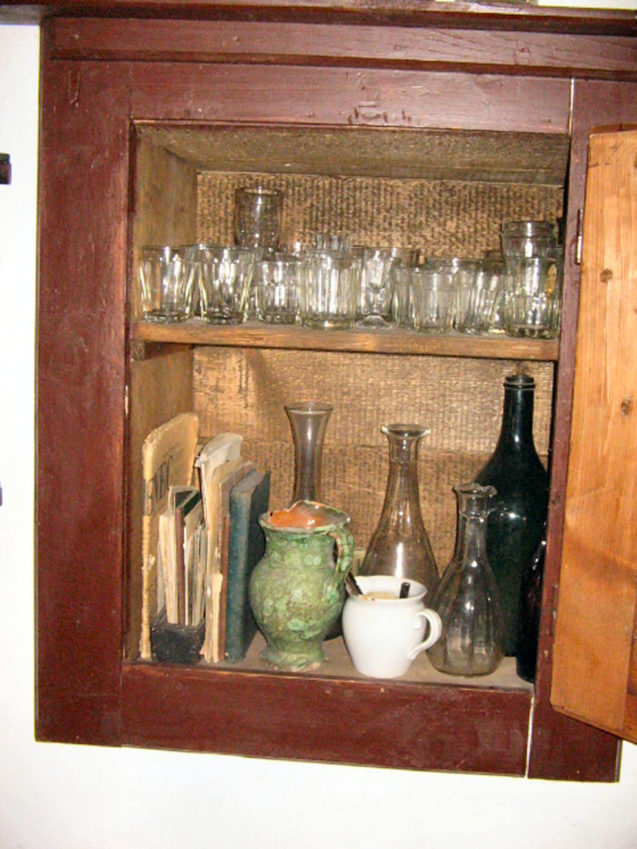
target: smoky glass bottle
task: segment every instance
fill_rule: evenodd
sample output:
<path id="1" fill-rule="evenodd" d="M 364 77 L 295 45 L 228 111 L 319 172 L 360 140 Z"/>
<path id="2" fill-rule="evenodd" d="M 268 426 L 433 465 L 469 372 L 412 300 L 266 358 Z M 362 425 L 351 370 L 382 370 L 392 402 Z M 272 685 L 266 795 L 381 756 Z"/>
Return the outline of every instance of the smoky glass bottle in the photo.
<path id="1" fill-rule="evenodd" d="M 470 482 L 453 488 L 457 499 L 457 528 L 454 552 L 431 603 L 431 607 L 438 612 L 442 623 L 442 635 L 437 643 L 428 650 L 429 659 L 438 670 L 446 673 L 467 676 L 486 675 L 494 671 L 500 663 L 504 655 L 505 628 L 498 587 L 488 561 L 486 550 L 486 528 L 490 504 L 496 493 L 495 488 Z"/>
<path id="2" fill-rule="evenodd" d="M 487 556 L 499 587 L 506 628 L 505 653 L 509 656 L 516 656 L 522 571 L 539 543 L 546 518 L 548 503 L 548 474 L 537 453 L 533 438 L 533 416 L 535 381 L 528 375 L 516 374 L 506 378 L 504 384 L 504 399 L 501 429 L 495 452 L 474 480 L 482 485 L 494 487 L 497 491 L 487 523 Z"/>
<path id="3" fill-rule="evenodd" d="M 426 587 L 428 600 L 432 595 L 439 582 L 439 576 L 430 542 L 423 520 L 420 505 L 418 474 L 418 444 L 429 431 L 417 424 L 393 424 L 380 427 L 386 436 L 389 444 L 389 469 L 383 505 L 377 526 L 368 545 L 360 570 L 363 575 L 390 575 L 417 580 Z"/>

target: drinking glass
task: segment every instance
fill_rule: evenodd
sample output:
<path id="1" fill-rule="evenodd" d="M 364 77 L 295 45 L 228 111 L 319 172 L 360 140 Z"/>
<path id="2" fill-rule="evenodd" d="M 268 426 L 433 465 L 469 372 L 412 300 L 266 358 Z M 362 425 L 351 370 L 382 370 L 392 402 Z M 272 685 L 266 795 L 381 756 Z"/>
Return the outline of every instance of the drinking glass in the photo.
<path id="1" fill-rule="evenodd" d="M 543 220 L 504 221 L 501 226 L 501 234 L 502 254 L 508 267 L 510 257 L 514 260 L 519 257 L 545 257 L 550 256 L 557 244 L 556 226 L 554 222 Z"/>
<path id="2" fill-rule="evenodd" d="M 199 280 L 200 286 L 200 308 L 202 318 L 209 323 L 236 324 L 243 322 L 245 317 L 252 284 L 255 260 L 255 253 L 247 248 L 219 246 L 208 246 L 202 249 Z"/>
<path id="3" fill-rule="evenodd" d="M 242 187 L 236 190 L 235 195 L 234 220 L 235 240 L 240 247 L 259 248 L 271 250 L 276 248 L 280 239 L 283 198 L 283 193 L 279 190 L 274 189 Z"/>
<path id="4" fill-rule="evenodd" d="M 186 257 L 184 250 L 172 246 L 142 247 L 139 269 L 144 320 L 160 323 L 165 323 L 185 320 L 192 312 L 192 295 L 195 276 L 196 264 Z"/>
<path id="5" fill-rule="evenodd" d="M 484 261 L 471 281 L 462 281 L 458 287 L 454 326 L 461 333 L 475 334 L 486 333 L 491 329 L 495 318 L 503 283 L 504 267 L 502 263 L 497 267 L 493 262 Z"/>
<path id="6" fill-rule="evenodd" d="M 255 296 L 256 311 L 258 319 L 269 323 L 290 324 L 296 322 L 299 309 L 300 283 L 300 274 L 301 262 L 298 257 L 289 257 L 285 259 L 266 259 L 258 261 L 255 266 L 254 282 L 253 289 Z"/>
<path id="7" fill-rule="evenodd" d="M 553 338 L 558 335 L 561 315 L 561 268 L 555 257 L 518 257 L 515 263 L 510 263 L 509 270 L 506 280 L 503 313 L 505 331 L 509 335 L 517 337 L 544 338 Z"/>
<path id="8" fill-rule="evenodd" d="M 422 332 L 431 333 L 440 333 L 452 330 L 456 296 L 458 287 L 453 273 L 449 270 L 432 268 L 425 265 L 411 269 L 409 295 L 414 328 Z"/>
<path id="9" fill-rule="evenodd" d="M 301 284 L 300 315 L 301 323 L 306 326 L 320 328 L 346 328 L 354 325 L 360 295 L 361 261 L 357 257 L 343 255 L 339 252 L 316 250 L 307 252 L 301 264 Z"/>
<path id="10" fill-rule="evenodd" d="M 384 328 L 392 325 L 393 270 L 400 262 L 391 248 L 357 247 L 352 249 L 352 253 L 361 260 L 360 296 L 357 311 L 357 325 L 372 328 Z"/>

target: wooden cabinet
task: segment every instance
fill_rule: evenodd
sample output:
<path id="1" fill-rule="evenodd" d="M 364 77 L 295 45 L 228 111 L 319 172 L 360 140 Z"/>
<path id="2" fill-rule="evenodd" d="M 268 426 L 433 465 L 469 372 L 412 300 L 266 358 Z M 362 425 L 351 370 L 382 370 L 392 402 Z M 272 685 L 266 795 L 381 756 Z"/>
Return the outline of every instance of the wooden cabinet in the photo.
<path id="1" fill-rule="evenodd" d="M 64 4 L 43 25 L 38 372 L 37 561 L 38 629 L 37 736 L 44 740 L 164 747 L 346 763 L 611 781 L 617 770 L 618 738 L 553 711 L 549 698 L 566 483 L 579 275 L 576 260 L 578 210 L 583 208 L 586 140 L 592 126 L 637 119 L 635 23 L 629 14 L 579 15 L 528 9 L 441 10 L 440 4 L 392 4 L 384 10 L 291 4 L 284 15 L 267 3 L 185 6 L 181 20 L 163 17 L 162 3 L 94 3 L 94 15 L 118 11 L 132 17 L 64 17 Z M 279 673 L 258 665 L 175 668 L 139 662 L 139 447 L 148 430 L 182 409 L 198 409 L 208 437 L 220 428 L 241 430 L 256 461 L 273 468 L 274 498 L 283 498 L 291 471 L 291 445 L 281 406 L 309 373 L 336 404 L 326 447 L 325 485 L 329 498 L 351 512 L 358 543 L 364 545 L 383 495 L 385 466 L 380 424 L 407 411 L 432 425 L 432 439 L 423 452 L 423 508 L 441 567 L 452 543 L 455 514 L 450 486 L 479 467 L 494 445 L 501 408 L 501 378 L 521 366 L 538 378 L 537 442 L 552 472 L 550 531 L 537 684 L 525 685 L 506 664 L 494 678 L 475 682 L 425 674 L 391 683 L 361 679 L 343 658 L 311 674 Z M 315 331 L 258 327 L 151 327 L 138 320 L 134 257 L 142 242 L 227 236 L 230 186 L 256 176 L 286 186 L 289 235 L 306 236 L 342 214 L 358 236 L 388 235 L 432 253 L 477 251 L 496 246 L 500 221 L 515 210 L 529 216 L 567 215 L 567 251 L 563 327 L 560 343 L 425 337 L 405 332 Z"/>

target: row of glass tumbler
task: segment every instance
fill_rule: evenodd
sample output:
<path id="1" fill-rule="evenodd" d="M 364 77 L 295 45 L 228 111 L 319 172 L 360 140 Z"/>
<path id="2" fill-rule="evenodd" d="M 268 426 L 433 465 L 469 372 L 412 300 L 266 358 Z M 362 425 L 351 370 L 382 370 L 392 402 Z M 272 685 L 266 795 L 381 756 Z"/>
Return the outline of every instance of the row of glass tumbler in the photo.
<path id="1" fill-rule="evenodd" d="M 210 323 L 241 323 L 247 316 L 273 323 L 299 323 L 312 327 L 385 327 L 396 324 L 427 332 L 483 333 L 499 329 L 516 336 L 556 336 L 559 326 L 561 268 L 555 251 L 549 256 L 508 256 L 506 264 L 490 259 L 431 258 L 422 265 L 413 265 L 414 250 L 394 248 L 353 247 L 346 251 L 323 248 L 306 249 L 298 253 L 275 252 L 265 258 L 261 249 L 205 245 L 178 247 L 143 248 L 140 269 L 144 315 L 150 321 L 177 321 L 197 314 Z"/>

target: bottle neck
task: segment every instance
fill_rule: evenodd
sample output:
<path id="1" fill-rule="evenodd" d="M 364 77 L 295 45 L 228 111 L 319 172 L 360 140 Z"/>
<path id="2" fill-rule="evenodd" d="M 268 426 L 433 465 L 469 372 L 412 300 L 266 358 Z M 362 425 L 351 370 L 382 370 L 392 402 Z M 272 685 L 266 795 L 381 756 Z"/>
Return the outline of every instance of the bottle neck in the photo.
<path id="1" fill-rule="evenodd" d="M 533 389 L 505 386 L 505 391 L 502 422 L 500 434 L 496 450 L 522 451 L 530 448 L 535 451 L 533 439 L 533 416 L 534 394 Z"/>
<path id="2" fill-rule="evenodd" d="M 407 433 L 394 431 L 387 428 L 384 432 L 389 438 L 389 468 L 384 507 L 384 511 L 397 509 L 401 512 L 408 510 L 413 518 L 420 517 L 420 507 L 417 464 L 418 444 L 424 433 L 420 432 Z"/>
<path id="3" fill-rule="evenodd" d="M 458 522 L 454 554 L 454 560 L 468 564 L 473 563 L 484 562 L 486 555 L 486 516 L 470 515 L 460 513 L 458 517 Z"/>

